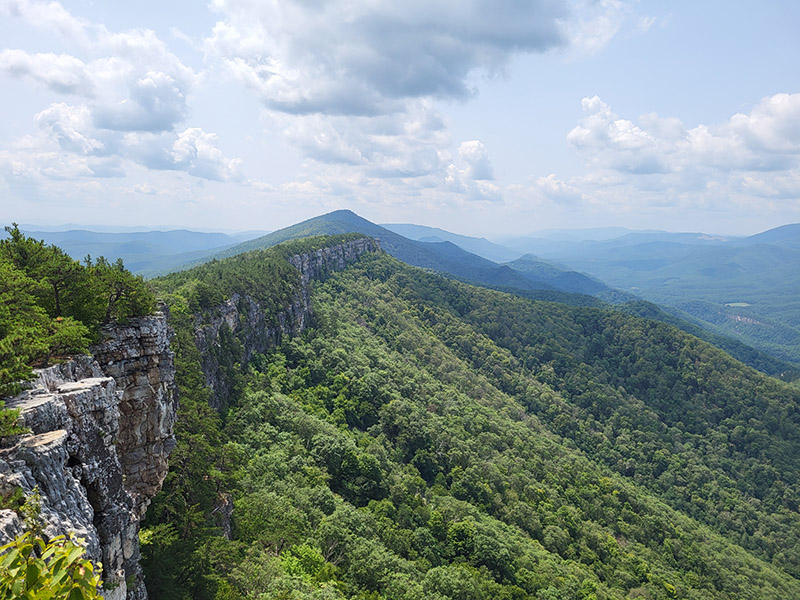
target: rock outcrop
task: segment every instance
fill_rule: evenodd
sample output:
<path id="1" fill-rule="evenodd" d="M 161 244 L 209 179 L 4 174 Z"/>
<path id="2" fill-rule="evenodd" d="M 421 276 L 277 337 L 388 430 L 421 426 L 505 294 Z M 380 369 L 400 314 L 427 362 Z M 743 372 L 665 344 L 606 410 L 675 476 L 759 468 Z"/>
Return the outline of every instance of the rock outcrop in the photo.
<path id="1" fill-rule="evenodd" d="M 225 359 L 236 353 L 236 362 L 246 364 L 255 353 L 264 353 L 279 344 L 283 336 L 292 336 L 301 333 L 308 325 L 312 317 L 308 284 L 315 280 L 323 280 L 331 273 L 341 270 L 354 263 L 365 253 L 381 251 L 379 242 L 372 238 L 364 237 L 310 252 L 289 257 L 288 261 L 299 271 L 300 283 L 297 293 L 285 309 L 275 314 L 268 314 L 258 302 L 249 296 L 236 293 L 216 309 L 211 317 L 197 316 L 195 323 L 195 342 L 202 356 L 201 363 L 207 386 L 213 390 L 211 405 L 218 409 L 224 409 L 232 391 L 233 383 L 227 373 Z M 227 352 L 219 352 L 227 346 Z"/>
<path id="2" fill-rule="evenodd" d="M 41 495 L 41 520 L 48 537 L 72 532 L 86 541 L 88 557 L 103 564 L 104 594 L 107 600 L 143 600 L 147 598 L 141 570 L 138 537 L 139 525 L 150 499 L 157 492 L 166 475 L 168 454 L 175 445 L 173 427 L 177 406 L 172 352 L 169 347 L 170 331 L 162 313 L 103 329 L 101 342 L 91 349 L 93 356 L 85 356 L 36 372 L 37 377 L 24 392 L 7 402 L 7 408 L 19 408 L 31 435 L 24 436 L 14 447 L 0 451 L 0 493 L 8 495 L 19 489 L 30 495 L 37 486 Z M 8 539 L 21 532 L 21 524 L 15 512 L 0 510 L 0 538 Z"/>

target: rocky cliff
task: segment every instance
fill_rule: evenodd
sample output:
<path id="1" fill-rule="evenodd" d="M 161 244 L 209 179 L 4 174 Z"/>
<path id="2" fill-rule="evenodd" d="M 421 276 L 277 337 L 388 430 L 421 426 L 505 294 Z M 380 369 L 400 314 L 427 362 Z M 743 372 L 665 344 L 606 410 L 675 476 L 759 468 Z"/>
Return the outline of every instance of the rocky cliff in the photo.
<path id="1" fill-rule="evenodd" d="M 210 316 L 197 316 L 195 322 L 195 342 L 202 355 L 202 367 L 208 387 L 213 390 L 211 403 L 216 409 L 224 408 L 233 390 L 234 383 L 230 375 L 232 357 L 241 364 L 246 364 L 255 353 L 263 353 L 278 344 L 284 335 L 297 335 L 305 329 L 313 316 L 309 298 L 309 284 L 315 280 L 324 280 L 330 273 L 341 270 L 354 263 L 365 253 L 380 251 L 380 243 L 375 239 L 364 237 L 303 254 L 291 256 L 287 259 L 299 272 L 299 286 L 293 298 L 284 309 L 276 314 L 269 314 L 251 296 L 234 294 Z"/>
<path id="2" fill-rule="evenodd" d="M 14 447 L 0 451 L 0 491 L 5 497 L 20 488 L 27 496 L 37 486 L 42 497 L 41 518 L 47 536 L 72 532 L 86 541 L 89 558 L 103 563 L 104 594 L 107 600 L 144 600 L 147 596 L 139 563 L 138 526 L 150 499 L 157 492 L 166 475 L 168 455 L 175 443 L 173 432 L 177 401 L 174 382 L 173 356 L 169 347 L 170 331 L 162 313 L 103 329 L 101 342 L 91 349 L 92 357 L 86 356 L 39 371 L 25 392 L 7 402 L 7 408 L 19 408 L 31 435 L 24 436 Z M 0 510 L 0 538 L 7 539 L 21 533 L 22 525 L 15 512 Z"/>

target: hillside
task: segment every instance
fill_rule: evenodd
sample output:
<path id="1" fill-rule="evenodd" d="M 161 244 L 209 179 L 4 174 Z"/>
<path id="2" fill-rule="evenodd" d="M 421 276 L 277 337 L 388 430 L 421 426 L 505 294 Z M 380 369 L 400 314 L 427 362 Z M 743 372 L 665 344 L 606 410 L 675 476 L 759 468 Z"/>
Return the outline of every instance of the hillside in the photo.
<path id="1" fill-rule="evenodd" d="M 508 266 L 530 278 L 548 281 L 552 285 L 564 291 L 575 293 L 596 295 L 602 292 L 610 291 L 610 287 L 603 283 L 578 272 L 562 269 L 531 254 L 527 254 L 508 263 Z"/>
<path id="2" fill-rule="evenodd" d="M 786 361 L 800 362 L 800 303 L 797 292 L 800 287 L 800 225 L 784 226 L 745 238 L 728 238 L 701 234 L 633 233 L 615 239 L 599 241 L 544 241 L 526 246 L 540 255 L 596 277 L 611 286 L 634 293 L 644 299 L 673 308 L 697 324 L 716 334 L 735 338 L 746 344 Z"/>
<path id="3" fill-rule="evenodd" d="M 392 225 L 395 229 L 414 235 L 436 234 L 447 237 L 447 242 L 429 243 L 412 240 L 362 218 L 350 211 L 342 210 L 317 217 L 233 247 L 217 256 L 223 258 L 258 248 L 267 248 L 287 240 L 313 235 L 331 235 L 356 232 L 379 239 L 385 251 L 407 264 L 432 270 L 460 280 L 538 300 L 552 301 L 578 306 L 602 306 L 606 303 L 620 305 L 640 300 L 637 294 L 611 288 L 603 282 L 576 271 L 572 271 L 528 254 L 504 265 L 499 265 L 466 251 L 455 244 L 475 245 L 485 250 L 488 242 L 436 229 L 410 225 Z M 798 367 L 787 364 L 783 354 L 761 344 L 758 351 L 742 339 L 737 331 L 714 326 L 697 318 L 699 310 L 673 306 L 673 316 L 661 311 L 650 312 L 648 317 L 670 323 L 725 349 L 747 364 L 770 374 L 794 378 Z M 703 245 L 713 243 L 701 234 L 680 234 L 633 232 L 619 238 L 606 241 L 613 247 L 627 247 L 651 236 L 667 239 L 691 240 L 692 244 Z M 613 231 L 598 230 L 597 234 L 612 235 Z M 683 248 L 680 244 L 670 242 L 670 247 Z M 691 297 L 692 290 L 684 290 L 685 296 Z M 558 242 L 544 240 L 550 245 Z M 698 323 L 704 327 L 698 330 Z"/>
<path id="4" fill-rule="evenodd" d="M 800 517 L 797 500 L 800 471 L 800 396 L 797 389 L 747 368 L 715 348 L 672 327 L 610 310 L 534 301 L 453 281 L 403 264 L 383 253 L 364 254 L 354 265 L 325 275 L 310 288 L 311 327 L 263 352 L 248 354 L 248 328 L 219 329 L 218 355 L 234 385 L 224 414 L 210 410 L 195 338 L 198 324 L 213 322 L 218 313 L 213 297 L 257 293 L 277 306 L 299 285 L 282 274 L 281 259 L 319 243 L 309 239 L 302 244 L 244 255 L 157 282 L 171 305 L 182 399 L 171 472 L 148 514 L 149 528 L 142 533 L 148 585 L 153 598 L 357 598 L 361 599 L 618 598 L 800 598 Z"/>
<path id="5" fill-rule="evenodd" d="M 457 234 L 438 228 L 422 226 L 411 224 L 382 224 L 383 227 L 412 240 L 425 241 L 449 241 L 467 251 L 492 261 L 499 263 L 509 262 L 520 257 L 522 253 L 491 242 L 484 238 L 479 238 Z"/>

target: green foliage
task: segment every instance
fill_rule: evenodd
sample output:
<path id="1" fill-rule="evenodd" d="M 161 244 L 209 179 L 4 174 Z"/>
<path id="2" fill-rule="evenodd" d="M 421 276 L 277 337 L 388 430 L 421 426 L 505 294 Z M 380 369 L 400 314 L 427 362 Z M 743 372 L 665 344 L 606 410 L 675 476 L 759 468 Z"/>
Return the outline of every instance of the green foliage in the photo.
<path id="1" fill-rule="evenodd" d="M 33 365 L 47 365 L 52 358 L 86 351 L 90 342 L 96 340 L 101 326 L 112 321 L 124 322 L 129 318 L 151 313 L 156 299 L 145 282 L 124 269 L 121 261 L 109 263 L 101 257 L 94 263 L 88 258 L 85 265 L 73 260 L 60 249 L 24 236 L 15 225 L 6 229 L 10 237 L 0 241 L 0 396 L 13 395 L 20 390 L 19 382 L 31 378 Z"/>
<path id="2" fill-rule="evenodd" d="M 0 548 L 0 598 L 11 600 L 90 600 L 103 598 L 98 591 L 102 583 L 100 579 L 100 567 L 95 573 L 95 567 L 90 561 L 83 558 L 86 549 L 61 535 L 47 542 L 27 532 L 10 543 Z"/>
<path id="3" fill-rule="evenodd" d="M 671 327 L 613 311 L 533 301 L 457 283 L 401 265 L 385 255 L 364 255 L 357 265 L 313 285 L 314 328 L 237 368 L 242 382 L 225 415 L 209 410 L 199 354 L 191 339 L 195 316 L 180 288 L 188 282 L 209 284 L 209 297 L 287 289 L 253 261 L 277 256 L 266 254 L 218 264 L 174 280 L 173 311 L 182 398 L 178 442 L 168 479 L 148 514 L 148 535 L 164 543 L 142 543 L 152 598 L 245 598 L 474 599 L 773 598 L 800 597 L 798 486 L 800 471 L 799 389 L 750 370 L 714 348 Z M 222 516 L 230 498 L 234 504 L 230 524 Z M 244 289 L 237 290 L 234 274 L 243 275 Z"/>
<path id="4" fill-rule="evenodd" d="M 17 486 L 6 490 L 0 495 L 0 509 L 7 509 L 17 511 L 22 507 L 25 501 L 25 496 L 21 487 Z"/>
<path id="5" fill-rule="evenodd" d="M 0 399 L 0 442 L 3 438 L 28 433 L 29 430 L 25 427 L 19 425 L 20 411 L 19 409 L 5 409 L 5 403 Z"/>
<path id="6" fill-rule="evenodd" d="M 25 501 L 20 508 L 19 512 L 23 518 L 25 529 L 36 536 L 42 536 L 41 505 L 42 501 L 39 487 L 35 486 L 30 494 L 25 497 Z"/>

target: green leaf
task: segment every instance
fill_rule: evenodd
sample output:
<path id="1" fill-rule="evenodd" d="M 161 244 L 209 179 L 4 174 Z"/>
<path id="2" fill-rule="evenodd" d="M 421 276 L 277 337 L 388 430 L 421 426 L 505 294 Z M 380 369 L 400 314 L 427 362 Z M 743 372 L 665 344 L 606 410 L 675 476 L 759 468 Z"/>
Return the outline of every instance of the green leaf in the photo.
<path id="1" fill-rule="evenodd" d="M 25 579 L 27 588 L 30 589 L 34 587 L 41 574 L 42 570 L 42 566 L 37 562 L 39 561 L 35 561 L 28 564 Z"/>

